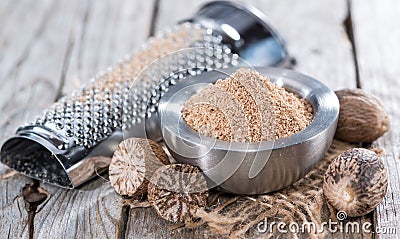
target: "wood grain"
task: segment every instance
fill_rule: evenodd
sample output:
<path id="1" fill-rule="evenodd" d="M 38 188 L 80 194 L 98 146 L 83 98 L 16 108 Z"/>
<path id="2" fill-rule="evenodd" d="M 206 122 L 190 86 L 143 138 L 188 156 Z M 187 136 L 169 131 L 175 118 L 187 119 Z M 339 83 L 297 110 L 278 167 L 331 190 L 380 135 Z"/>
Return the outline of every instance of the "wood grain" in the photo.
<path id="1" fill-rule="evenodd" d="M 0 145 L 13 134 L 16 128 L 48 106 L 49 102 L 54 101 L 60 81 L 60 72 L 65 43 L 62 39 L 58 39 L 56 30 L 48 20 L 57 18 L 51 9 L 58 6 L 54 1 L 42 1 L 37 3 L 25 0 L 23 1 L 2 1 L 0 8 L 0 25 L 1 29 L 0 40 L 0 115 Z M 10 178 L 0 180 L 0 186 L 2 193 L 0 199 L 0 237 L 18 238 L 28 233 L 28 222 L 24 202 L 20 196 L 22 187 L 31 182 L 30 178 L 20 175 L 16 175 Z M 0 164 L 0 174 L 4 175 L 7 171 L 6 167 Z M 66 15 L 59 15 L 58 22 L 62 19 Z"/>
<path id="2" fill-rule="evenodd" d="M 1 134 L 0 143 L 2 144 L 6 138 L 12 135 L 17 127 L 43 110 L 50 102 L 54 101 L 56 91 L 59 86 L 61 64 L 63 56 L 63 52 L 66 46 L 64 41 L 57 39 L 57 34 L 47 20 L 56 17 L 51 9 L 55 6 L 53 1 L 44 1 L 39 4 L 35 4 L 30 1 L 20 1 L 17 10 L 3 11 L 2 18 L 7 19 L 3 22 L 2 33 L 0 36 L 0 74 L 1 78 L 0 99 L 0 110 L 2 114 L 0 121 Z M 20 23 L 17 27 L 14 23 L 16 22 Z M 59 19 L 67 16 L 61 15 Z M 26 11 L 26 9 L 31 9 L 31 11 Z"/>
<path id="3" fill-rule="evenodd" d="M 22 187 L 26 184 L 30 182 L 30 179 L 21 175 L 17 175 L 5 180 L 0 180 L 1 195 L 0 198 L 0 232 L 1 238 L 5 237 L 10 238 L 19 238 L 22 234 L 26 234 L 28 229 L 27 222 L 27 213 L 24 207 L 24 201 L 20 196 Z M 5 173 L 6 170 L 0 170 L 0 175 Z"/>
<path id="4" fill-rule="evenodd" d="M 78 190 L 67 190 L 46 185 L 41 185 L 51 193 L 51 198 L 41 212 L 36 215 L 35 222 L 35 238 L 115 238 L 116 232 L 116 228 L 121 222 L 121 212 L 122 198 L 116 195 L 109 183 L 101 180 L 97 180 L 89 185 Z"/>
<path id="5" fill-rule="evenodd" d="M 62 90 L 62 94 L 66 94 L 88 82 L 96 75 L 111 66 L 116 64 L 127 55 L 131 54 L 148 36 L 151 23 L 151 15 L 153 7 L 153 1 L 148 1 L 140 3 L 126 0 L 116 2 L 110 1 L 103 1 L 100 3 L 93 1 L 86 1 L 78 6 L 77 15 L 73 20 L 73 27 L 70 31 L 69 38 L 72 48 L 69 58 L 69 65 L 65 72 L 65 76 L 66 82 Z"/>
<path id="6" fill-rule="evenodd" d="M 266 15 L 274 26 L 279 30 L 285 39 L 290 53 L 296 60 L 297 64 L 295 68 L 299 72 L 313 76 L 333 89 L 350 88 L 355 87 L 356 83 L 355 78 L 355 68 L 352 56 L 352 49 L 344 27 L 343 23 L 347 16 L 347 0 L 311 0 L 306 2 L 291 0 L 275 1 L 252 0 L 247 2 L 251 3 Z"/>
<path id="7" fill-rule="evenodd" d="M 399 92 L 400 86 L 400 82 L 398 78 L 400 74 L 400 28 L 397 26 L 400 21 L 400 2 L 395 0 L 381 1 L 374 0 L 368 1 L 355 0 L 351 2 L 351 8 L 356 49 L 361 85 L 363 89 L 376 95 L 383 103 L 390 115 L 391 123 L 391 130 L 382 138 L 375 142 L 375 146 L 385 148 L 386 154 L 383 158 L 388 170 L 389 180 L 388 192 L 384 200 L 378 207 L 376 211 L 375 218 L 376 228 L 388 229 L 393 228 L 397 230 L 395 234 L 399 236 L 400 230 L 400 151 L 399 142 L 400 134 L 399 130 L 400 124 L 400 110 L 399 106 L 400 98 Z M 379 238 L 394 238 L 395 235 L 389 234 L 380 234 Z"/>

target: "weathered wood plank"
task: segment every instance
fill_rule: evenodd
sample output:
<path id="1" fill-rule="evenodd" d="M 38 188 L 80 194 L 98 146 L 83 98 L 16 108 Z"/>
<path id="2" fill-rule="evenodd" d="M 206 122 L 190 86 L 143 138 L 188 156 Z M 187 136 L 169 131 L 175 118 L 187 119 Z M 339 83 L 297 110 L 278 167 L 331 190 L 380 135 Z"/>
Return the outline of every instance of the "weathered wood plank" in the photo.
<path id="1" fill-rule="evenodd" d="M 122 198 L 116 195 L 113 189 L 109 184 L 103 180 L 98 180 L 79 190 L 67 190 L 46 185 L 41 186 L 51 193 L 51 197 L 46 205 L 41 212 L 36 215 L 35 222 L 35 238 L 114 238 L 116 234 L 116 226 L 120 224 L 121 212 Z"/>
<path id="2" fill-rule="evenodd" d="M 313 0 L 306 5 L 302 2 L 292 0 L 272 1 L 251 0 L 246 2 L 250 3 L 266 14 L 273 24 L 282 34 L 286 39 L 290 53 L 295 57 L 298 63 L 295 69 L 301 72 L 314 76 L 334 89 L 337 89 L 356 86 L 355 68 L 352 56 L 351 44 L 345 34 L 343 23 L 347 15 L 346 1 L 323 0 L 325 1 Z M 157 217 L 156 213 L 147 210 L 131 209 L 127 229 L 127 238 L 143 237 L 148 238 L 177 238 L 200 237 L 204 236 L 205 231 L 200 229 L 192 230 L 184 230 L 174 234 L 167 230 L 168 223 Z M 162 0 L 160 4 L 157 20 L 156 29 L 160 30 L 175 23 L 179 20 L 190 17 L 199 6 L 206 1 L 199 1 L 175 0 L 173 5 L 170 1 Z M 334 234 L 330 237 L 370 238 L 370 235 L 362 234 Z M 356 219 L 360 223 L 372 220 L 367 217 Z M 209 237 L 218 235 L 206 235 Z"/>
<path id="3" fill-rule="evenodd" d="M 63 49 L 64 41 L 57 42 L 55 38 L 56 33 L 49 34 L 45 29 L 51 28 L 47 20 L 54 17 L 52 9 L 54 6 L 54 1 L 44 1 L 40 4 L 35 4 L 30 1 L 23 1 L 18 10 L 10 10 L 10 14 L 5 17 L 9 23 L 5 25 L 0 36 L 1 47 L 0 56 L 0 78 L 2 86 L 0 89 L 0 108 L 3 117 L 0 118 L 1 136 L 1 143 L 14 132 L 16 127 L 23 123 L 37 114 L 48 105 L 48 103 L 54 100 L 56 90 L 59 84 L 59 75 L 61 67 L 62 58 L 62 54 L 53 56 L 48 53 L 55 50 L 50 44 L 58 44 L 59 49 Z M 25 10 L 30 8 L 31 12 Z M 43 64 L 38 64 L 38 62 L 43 62 Z M 7 10 L 4 14 L 8 14 Z"/>
<path id="4" fill-rule="evenodd" d="M 47 21 L 55 17 L 51 9 L 58 4 L 53 1 L 42 1 L 36 3 L 24 0 L 25 1 L 6 1 L 0 5 L 0 25 L 1 29 L 0 40 L 0 115 L 0 144 L 14 133 L 17 127 L 38 113 L 54 100 L 59 83 L 60 64 L 65 44 L 62 40 L 57 41 L 51 34 L 56 34 Z M 28 178 L 21 175 L 16 175 L 12 177 L 0 180 L 0 187 L 2 191 L 0 198 L 0 233 L 1 237 L 18 238 L 28 233 L 28 218 L 23 199 L 18 197 L 21 193 L 22 187 L 31 182 Z M 7 173 L 7 168 L 0 164 L 0 175 Z M 51 50 L 55 54 L 48 54 Z M 57 49 L 51 49 L 52 45 Z"/>
<path id="5" fill-rule="evenodd" d="M 399 109 L 400 96 L 398 92 L 400 88 L 400 83 L 398 79 L 400 72 L 400 28 L 397 26 L 400 21 L 400 2 L 394 0 L 382 1 L 373 0 L 369 1 L 355 0 L 351 2 L 351 11 L 353 23 L 354 34 L 359 70 L 361 85 L 363 89 L 376 95 L 383 103 L 385 107 L 390 113 L 391 125 L 391 130 L 382 138 L 375 142 L 376 146 L 384 148 L 387 151 L 384 157 L 384 161 L 387 167 L 389 178 L 388 192 L 384 200 L 378 207 L 375 214 L 376 224 L 376 228 L 386 229 L 393 228 L 397 229 L 396 236 L 400 234 L 400 162 L 399 158 L 400 152 L 399 141 L 400 113 Z M 394 238 L 395 236 L 391 234 L 380 234 L 379 238 Z"/>
<path id="6" fill-rule="evenodd" d="M 0 198 L 0 235 L 10 238 L 17 238 L 21 236 L 23 232 L 27 232 L 28 228 L 27 223 L 27 213 L 24 207 L 24 200 L 19 197 L 22 187 L 31 181 L 29 179 L 21 175 L 17 175 L 10 178 L 4 180 L 0 180 L 0 187 L 2 192 Z M 4 175 L 6 171 L 4 166 L 3 170 L 0 168 L 0 175 Z"/>
<path id="7" fill-rule="evenodd" d="M 286 40 L 289 52 L 296 59 L 297 63 L 295 69 L 300 72 L 310 75 L 323 82 L 333 89 L 351 88 L 356 86 L 354 61 L 353 61 L 351 44 L 347 37 L 343 23 L 347 16 L 347 0 L 327 0 L 321 1 L 315 0 L 307 1 L 307 3 L 293 0 L 277 1 L 250 0 L 249 2 L 264 12 L 274 26 L 279 30 Z"/>
<path id="8" fill-rule="evenodd" d="M 100 71 L 115 63 L 136 47 L 147 37 L 150 26 L 150 22 L 153 5 L 151 1 L 134 2 L 126 0 L 117 2 L 107 1 L 86 1 L 82 3 L 65 1 L 66 6 L 54 10 L 75 13 L 73 17 L 67 20 L 70 24 L 61 29 L 69 34 L 61 36 L 68 41 L 69 49 L 65 53 L 65 65 L 63 73 L 64 85 L 61 92 L 65 94 L 87 82 Z M 35 222 L 35 237 L 40 238 L 114 238 L 123 226 L 123 199 L 116 194 L 108 182 L 103 179 L 99 178 L 79 189 L 73 190 L 61 189 L 47 184 L 41 186 L 51 194 L 51 198 L 41 212 L 36 215 Z"/>
<path id="9" fill-rule="evenodd" d="M 168 222 L 160 218 L 152 208 L 137 208 L 135 209 L 130 209 L 129 218 L 127 225 L 126 238 L 170 238 L 171 236 L 168 230 Z"/>

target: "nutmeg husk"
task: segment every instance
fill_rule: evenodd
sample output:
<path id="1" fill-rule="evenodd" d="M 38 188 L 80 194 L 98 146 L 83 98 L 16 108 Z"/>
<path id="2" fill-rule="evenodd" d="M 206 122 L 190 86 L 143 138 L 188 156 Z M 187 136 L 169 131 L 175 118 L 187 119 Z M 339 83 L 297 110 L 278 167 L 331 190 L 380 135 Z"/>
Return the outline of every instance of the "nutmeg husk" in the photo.
<path id="1" fill-rule="evenodd" d="M 384 108 L 381 102 L 377 98 L 372 95 L 367 93 L 360 89 L 345 89 L 335 92 L 338 97 L 340 104 L 340 109 L 337 128 L 335 136 L 338 139 L 349 142 L 371 142 L 376 140 L 389 130 L 390 125 L 388 113 Z"/>

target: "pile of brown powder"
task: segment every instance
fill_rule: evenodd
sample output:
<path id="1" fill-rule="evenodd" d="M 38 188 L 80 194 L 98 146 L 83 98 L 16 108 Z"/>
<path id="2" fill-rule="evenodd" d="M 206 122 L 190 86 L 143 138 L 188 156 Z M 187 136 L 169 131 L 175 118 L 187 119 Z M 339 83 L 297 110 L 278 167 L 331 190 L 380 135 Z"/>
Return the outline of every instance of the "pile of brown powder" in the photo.
<path id="1" fill-rule="evenodd" d="M 313 116 L 312 106 L 304 99 L 295 94 L 291 93 L 269 81 L 269 77 L 264 77 L 255 71 L 244 69 L 240 69 L 224 80 L 218 80 L 215 84 L 206 86 L 198 93 L 192 96 L 185 104 L 182 113 L 183 118 L 190 127 L 202 134 L 219 139 L 228 141 L 245 142 L 258 142 L 281 138 L 292 135 L 302 130 L 308 126 L 312 120 Z"/>

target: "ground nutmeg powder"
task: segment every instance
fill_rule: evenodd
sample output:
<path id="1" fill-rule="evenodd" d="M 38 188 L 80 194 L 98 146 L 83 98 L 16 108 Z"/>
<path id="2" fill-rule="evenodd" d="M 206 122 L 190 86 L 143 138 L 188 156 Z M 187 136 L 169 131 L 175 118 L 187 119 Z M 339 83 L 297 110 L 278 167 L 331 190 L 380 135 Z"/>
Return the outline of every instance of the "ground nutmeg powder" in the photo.
<path id="1" fill-rule="evenodd" d="M 296 94 L 289 92 L 285 89 L 271 82 L 268 77 L 265 77 L 253 70 L 241 68 L 225 79 L 220 79 L 214 84 L 210 84 L 194 95 L 185 103 L 182 112 L 182 117 L 189 126 L 201 134 L 211 137 L 227 141 L 244 142 L 257 142 L 277 139 L 295 134 L 307 127 L 311 122 L 313 118 L 313 110 L 311 104 Z"/>

